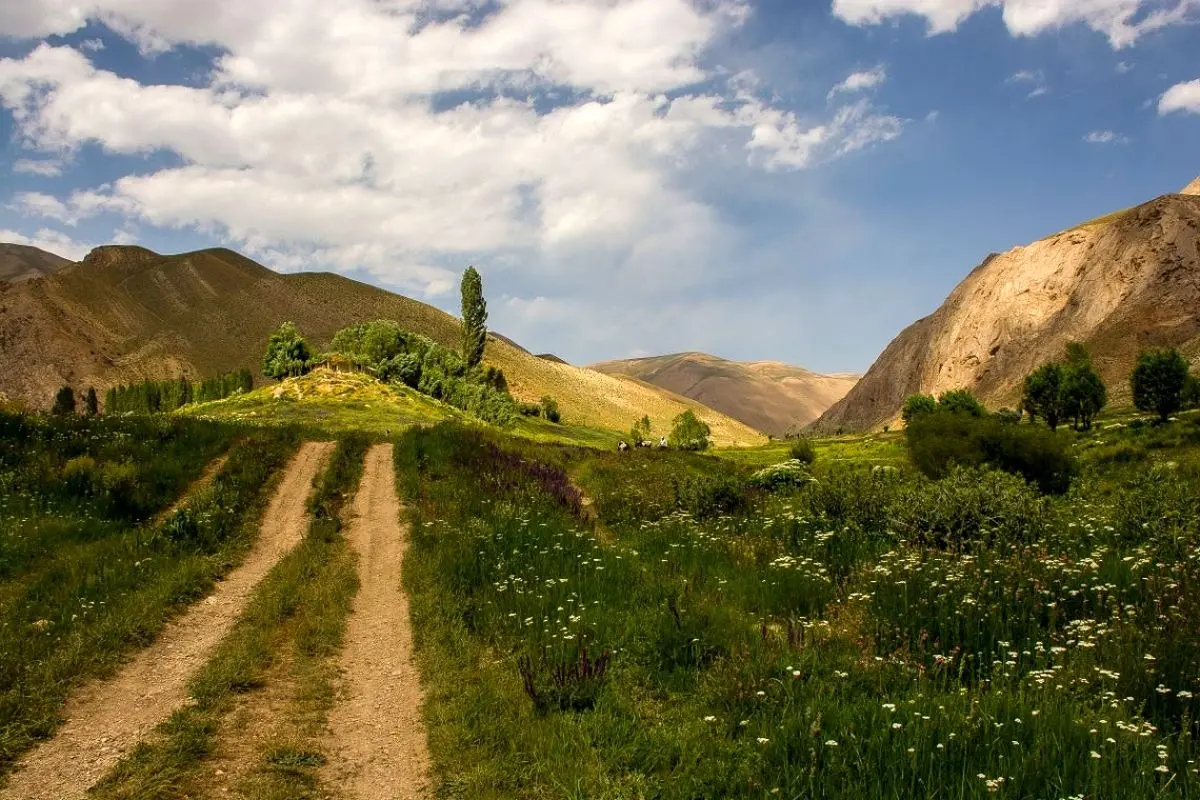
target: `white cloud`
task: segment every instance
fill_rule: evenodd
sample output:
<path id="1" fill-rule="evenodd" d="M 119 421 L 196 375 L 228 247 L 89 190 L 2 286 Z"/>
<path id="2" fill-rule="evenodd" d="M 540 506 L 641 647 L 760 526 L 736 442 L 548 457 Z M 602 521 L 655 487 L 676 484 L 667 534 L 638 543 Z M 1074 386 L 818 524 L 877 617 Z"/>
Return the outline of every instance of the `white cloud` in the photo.
<path id="1" fill-rule="evenodd" d="M 24 210 L 70 223 L 103 210 L 161 227 L 198 227 L 235 240 L 281 270 L 323 264 L 341 269 L 366 268 L 385 281 L 434 293 L 447 290 L 450 265 L 479 254 L 508 258 L 527 271 L 549 262 L 566 271 L 670 274 L 690 259 L 709 257 L 728 235 L 716 211 L 684 190 L 686 176 L 721 159 L 778 171 L 804 168 L 899 136 L 905 121 L 880 111 L 864 100 L 832 110 L 826 119 L 806 120 L 758 99 L 759 80 L 749 72 L 733 76 L 724 92 L 710 88 L 717 74 L 702 66 L 703 50 L 746 13 L 742 2 L 713 0 L 701 6 L 686 0 L 513 0 L 482 20 L 449 19 L 416 25 L 420 4 L 301 0 L 251 5 L 233 1 L 106 0 L 99 16 L 143 41 L 210 43 L 225 48 L 210 86 L 147 85 L 95 68 L 79 50 L 42 44 L 22 59 L 0 59 L 0 103 L 12 110 L 21 143 L 48 152 L 69 153 L 87 143 L 117 154 L 174 153 L 182 164 L 122 178 L 50 203 L 43 197 L 23 199 Z M 546 110 L 524 95 L 575 88 L 580 99 Z M 431 91 L 471 88 L 473 100 L 445 110 L 431 103 Z M 687 270 L 688 279 L 701 280 L 704 270 Z"/>
<path id="2" fill-rule="evenodd" d="M 1130 138 L 1114 132 L 1110 130 L 1104 130 L 1102 131 L 1093 131 L 1085 135 L 1083 138 L 1085 142 L 1095 144 L 1126 144 L 1130 142 Z"/>
<path id="3" fill-rule="evenodd" d="M 12 171 L 16 173 L 31 174 L 46 177 L 56 177 L 62 174 L 63 164 L 59 159 L 17 159 L 12 166 Z"/>
<path id="4" fill-rule="evenodd" d="M 1116 65 L 1115 70 L 1118 74 L 1126 74 L 1133 70 L 1135 65 L 1124 61 L 1121 61 Z"/>
<path id="5" fill-rule="evenodd" d="M 1158 114 L 1163 115 L 1174 112 L 1200 113 L 1200 78 L 1187 82 L 1179 83 L 1169 88 L 1161 97 L 1158 102 Z"/>
<path id="6" fill-rule="evenodd" d="M 1049 91 L 1044 72 L 1040 70 L 1021 70 L 1015 73 L 1004 82 L 1010 85 L 1028 84 L 1033 86 L 1025 97 L 1031 99 L 1047 94 Z"/>
<path id="7" fill-rule="evenodd" d="M 853 73 L 840 83 L 834 86 L 827 95 L 827 99 L 832 99 L 840 93 L 851 93 L 873 89 L 886 81 L 887 75 L 885 67 L 881 65 L 870 70 Z"/>
<path id="8" fill-rule="evenodd" d="M 74 226 L 77 218 L 65 204 L 53 196 L 37 192 L 23 192 L 16 195 L 12 207 L 24 216 L 48 218 Z"/>
<path id="9" fill-rule="evenodd" d="M 0 241 L 36 247 L 74 261 L 80 260 L 96 245 L 77 241 L 63 233 L 52 229 L 44 228 L 38 230 L 30 236 L 8 229 L 0 229 Z"/>
<path id="10" fill-rule="evenodd" d="M 1007 30 L 1014 36 L 1032 36 L 1076 24 L 1083 24 L 1107 37 L 1114 49 L 1130 46 L 1142 35 L 1166 27 L 1195 21 L 1200 12 L 1200 0 L 833 0 L 833 13 L 848 23 L 856 25 L 878 24 L 897 16 L 914 15 L 924 18 L 932 35 L 954 31 L 964 20 L 984 8 L 1000 7 Z"/>

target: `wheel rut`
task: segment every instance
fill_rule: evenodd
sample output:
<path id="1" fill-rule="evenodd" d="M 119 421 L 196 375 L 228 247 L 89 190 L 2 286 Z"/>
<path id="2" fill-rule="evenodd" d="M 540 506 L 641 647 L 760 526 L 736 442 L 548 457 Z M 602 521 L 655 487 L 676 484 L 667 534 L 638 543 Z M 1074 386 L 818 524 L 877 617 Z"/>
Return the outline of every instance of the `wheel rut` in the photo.
<path id="1" fill-rule="evenodd" d="M 313 483 L 332 451 L 333 443 L 305 443 L 290 461 L 264 515 L 259 535 L 243 563 L 218 583 L 210 595 L 192 605 L 164 628 L 154 642 L 136 655 L 110 679 L 86 684 L 69 700 L 63 713 L 67 720 L 52 738 L 26 754 L 0 793 L 0 800 L 77 800 L 146 735 L 187 701 L 187 681 L 206 660 L 244 609 L 256 585 L 284 555 L 300 541 L 308 527 L 307 503 Z"/>
<path id="2" fill-rule="evenodd" d="M 357 557 L 361 585 L 353 603 L 340 664 L 338 699 L 329 715 L 329 758 L 322 779 L 335 796 L 349 800 L 412 800 L 429 796 L 429 755 L 421 713 L 422 693 L 414 660 L 408 600 L 401 587 L 401 573 L 409 528 L 400 521 L 400 504 L 396 490 L 391 445 L 376 445 L 367 453 L 364 474 L 354 502 L 346 536 Z"/>

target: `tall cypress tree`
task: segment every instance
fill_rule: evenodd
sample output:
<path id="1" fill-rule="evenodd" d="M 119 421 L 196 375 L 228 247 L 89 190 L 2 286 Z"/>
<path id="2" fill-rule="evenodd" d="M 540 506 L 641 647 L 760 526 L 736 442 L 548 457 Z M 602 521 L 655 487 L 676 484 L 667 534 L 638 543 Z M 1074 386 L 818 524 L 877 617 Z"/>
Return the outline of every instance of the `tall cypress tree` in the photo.
<path id="1" fill-rule="evenodd" d="M 86 395 L 85 406 L 87 415 L 91 417 L 97 416 L 99 412 L 98 396 L 94 387 L 89 387 Z"/>
<path id="2" fill-rule="evenodd" d="M 462 326 L 462 355 L 468 367 L 473 368 L 479 365 L 483 357 L 486 340 L 486 330 L 487 312 L 480 275 L 473 266 L 469 266 L 464 273 L 461 284 Z"/>

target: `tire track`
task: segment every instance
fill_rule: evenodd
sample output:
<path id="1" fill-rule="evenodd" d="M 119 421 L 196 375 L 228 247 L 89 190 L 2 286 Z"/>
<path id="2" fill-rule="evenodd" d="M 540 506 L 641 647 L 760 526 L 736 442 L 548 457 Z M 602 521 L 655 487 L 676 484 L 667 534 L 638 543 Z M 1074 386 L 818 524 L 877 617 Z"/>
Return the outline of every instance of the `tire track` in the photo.
<path id="1" fill-rule="evenodd" d="M 83 686 L 68 702 L 63 714 L 68 718 L 56 735 L 25 755 L 0 795 L 0 800 L 73 800 L 80 798 L 147 734 L 187 701 L 186 683 L 230 629 L 248 601 L 255 586 L 280 559 L 300 541 L 308 527 L 307 502 L 315 479 L 332 451 L 333 443 L 304 443 L 289 464 L 264 516 L 259 535 L 243 563 L 217 584 L 212 594 L 189 607 L 181 616 L 167 625 L 152 644 L 140 652 L 112 678 Z"/>
<path id="2" fill-rule="evenodd" d="M 413 652 L 408 600 L 401 588 L 401 568 L 407 544 L 407 526 L 400 522 L 400 505 L 396 490 L 391 445 L 376 445 L 367 454 L 364 474 L 355 499 L 347 537 L 358 558 L 361 585 L 351 610 L 341 662 L 342 675 L 338 701 L 330 713 L 330 757 L 324 782 L 336 796 L 348 800 L 411 800 L 426 797 L 429 787 L 429 757 L 421 710 L 422 694 Z"/>

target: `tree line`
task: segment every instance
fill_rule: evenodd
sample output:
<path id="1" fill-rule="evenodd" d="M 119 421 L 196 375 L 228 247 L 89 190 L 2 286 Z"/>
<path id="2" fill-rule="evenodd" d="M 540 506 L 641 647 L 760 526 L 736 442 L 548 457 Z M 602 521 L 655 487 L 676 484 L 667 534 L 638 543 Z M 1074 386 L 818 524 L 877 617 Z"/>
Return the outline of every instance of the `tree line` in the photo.
<path id="1" fill-rule="evenodd" d="M 150 380 L 112 387 L 106 392 L 104 409 L 106 413 L 157 413 L 171 411 L 192 403 L 200 403 L 223 399 L 235 394 L 248 392 L 253 389 L 253 377 L 248 369 L 241 369 L 193 382 L 185 377 L 154 381 Z"/>

